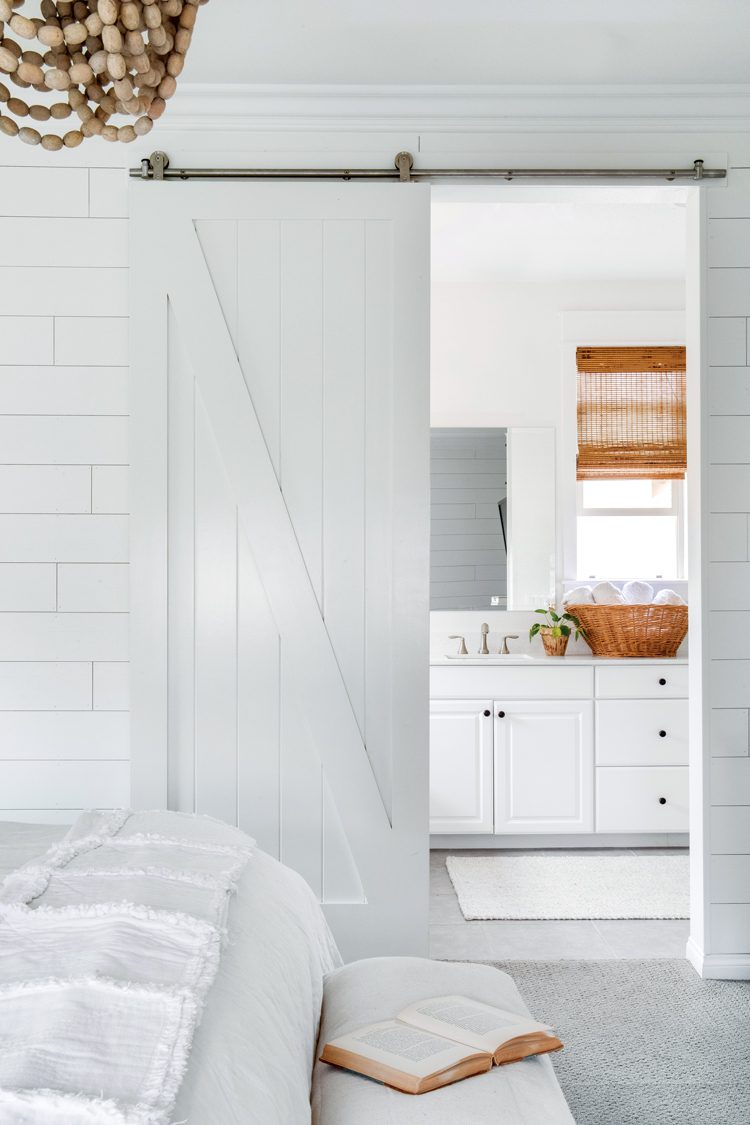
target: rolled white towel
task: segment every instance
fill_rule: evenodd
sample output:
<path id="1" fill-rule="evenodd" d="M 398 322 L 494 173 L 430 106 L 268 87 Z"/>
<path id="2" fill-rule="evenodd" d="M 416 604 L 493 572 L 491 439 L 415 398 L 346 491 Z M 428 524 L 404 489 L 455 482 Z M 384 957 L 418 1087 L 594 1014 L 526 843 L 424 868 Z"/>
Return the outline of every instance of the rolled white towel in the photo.
<path id="1" fill-rule="evenodd" d="M 593 600 L 595 604 L 611 605 L 614 604 L 625 604 L 625 600 L 618 588 L 608 581 L 598 583 L 593 587 L 592 592 Z"/>
<path id="2" fill-rule="evenodd" d="M 657 605 L 687 605 L 686 601 L 681 596 L 671 589 L 663 589 L 656 594 L 652 604 Z"/>
<path id="3" fill-rule="evenodd" d="M 587 586 L 579 586 L 567 592 L 563 598 L 563 605 L 572 604 L 593 604 L 593 598 L 591 588 Z"/>
<path id="4" fill-rule="evenodd" d="M 638 605 L 649 604 L 653 601 L 654 593 L 653 587 L 648 582 L 634 581 L 629 581 L 622 586 L 622 594 L 625 601 L 628 604 Z"/>

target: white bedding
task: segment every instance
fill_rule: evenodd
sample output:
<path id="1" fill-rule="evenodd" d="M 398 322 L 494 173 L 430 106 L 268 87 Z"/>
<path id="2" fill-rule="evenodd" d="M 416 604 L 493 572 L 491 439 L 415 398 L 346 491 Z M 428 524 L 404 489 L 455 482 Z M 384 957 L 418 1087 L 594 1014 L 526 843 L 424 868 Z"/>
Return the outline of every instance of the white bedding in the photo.
<path id="1" fill-rule="evenodd" d="M 228 917 L 229 943 L 222 952 L 218 974 L 209 993 L 201 1023 L 195 1035 L 189 1066 L 173 1115 L 173 1121 L 200 1125 L 303 1125 L 310 1120 L 310 1085 L 322 995 L 323 975 L 341 963 L 317 901 L 302 878 L 256 849 L 240 880 Z M 36 856 L 65 834 L 61 828 L 0 823 L 0 877 Z"/>

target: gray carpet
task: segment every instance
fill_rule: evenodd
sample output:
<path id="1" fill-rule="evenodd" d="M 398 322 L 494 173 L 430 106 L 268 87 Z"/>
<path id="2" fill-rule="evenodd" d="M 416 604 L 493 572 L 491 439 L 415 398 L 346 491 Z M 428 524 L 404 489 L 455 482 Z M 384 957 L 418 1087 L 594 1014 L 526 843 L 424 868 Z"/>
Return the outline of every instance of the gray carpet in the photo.
<path id="1" fill-rule="evenodd" d="M 513 977 L 535 1018 L 553 1025 L 566 1047 L 551 1058 L 577 1125 L 748 1125 L 750 1121 L 750 982 L 702 981 L 686 962 L 674 960 L 623 960 L 613 961 L 500 962 L 495 964 Z"/>

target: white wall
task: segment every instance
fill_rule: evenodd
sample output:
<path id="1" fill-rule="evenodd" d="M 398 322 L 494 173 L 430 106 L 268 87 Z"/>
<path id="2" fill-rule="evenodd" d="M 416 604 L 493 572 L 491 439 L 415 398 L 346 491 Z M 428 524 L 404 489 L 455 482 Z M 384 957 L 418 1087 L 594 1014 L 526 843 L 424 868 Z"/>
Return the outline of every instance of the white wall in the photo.
<path id="1" fill-rule="evenodd" d="M 71 820 L 81 807 L 127 805 L 129 790 L 128 640 L 128 528 L 127 473 L 128 451 L 127 235 L 125 179 L 120 172 L 99 168 L 2 166 L 0 170 L 0 819 Z M 18 158 L 17 145 L 3 144 L 0 159 Z"/>

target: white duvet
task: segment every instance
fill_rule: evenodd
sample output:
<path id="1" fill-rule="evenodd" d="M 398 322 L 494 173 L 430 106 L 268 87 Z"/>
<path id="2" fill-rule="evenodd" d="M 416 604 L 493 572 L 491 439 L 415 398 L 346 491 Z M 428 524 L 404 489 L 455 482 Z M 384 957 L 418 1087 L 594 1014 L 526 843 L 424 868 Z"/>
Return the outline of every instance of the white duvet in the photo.
<path id="1" fill-rule="evenodd" d="M 231 901 L 228 919 L 229 940 L 221 955 L 218 971 L 206 1001 L 202 1021 L 195 1034 L 187 1070 L 171 1120 L 198 1125 L 302 1125 L 310 1119 L 310 1083 L 321 1003 L 323 974 L 341 963 L 318 904 L 304 880 L 257 849 L 239 880 L 236 896 Z M 62 830 L 23 825 L 0 824 L 0 876 L 40 853 L 62 834 Z M 67 943 L 66 964 L 74 978 L 77 958 L 105 978 L 111 975 L 112 946 L 95 926 L 89 927 L 85 955 L 77 953 L 75 941 L 61 934 L 59 946 Z M 84 905 L 92 881 L 71 866 L 56 891 L 68 902 L 73 888 Z M 20 969 L 29 979 L 39 975 L 41 988 L 45 957 L 43 941 L 33 941 Z M 70 1109 L 50 1101 L 48 1120 L 71 1125 Z M 23 1125 L 28 1119 L 19 1100 L 15 1102 L 11 1117 L 3 1114 L 3 1124 Z M 155 932 L 160 964 L 164 964 L 164 944 L 179 936 Z M 107 856 L 101 853 L 95 862 L 97 880 L 108 875 Z M 4 966 L 0 957 L 0 978 L 9 981 L 19 968 Z M 132 1028 L 133 1062 L 137 1061 L 138 1027 Z M 160 1010 L 153 1019 L 168 1019 L 170 1014 Z M 127 912 L 117 924 L 128 927 Z M 93 862 L 89 859 L 85 866 L 90 875 Z M 137 972 L 132 963 L 127 967 L 137 978 Z M 144 903 L 144 911 L 158 903 Z"/>

